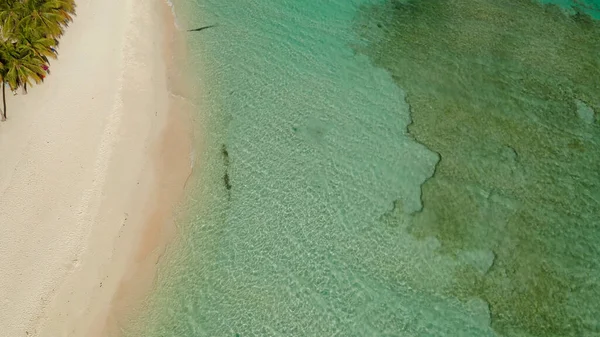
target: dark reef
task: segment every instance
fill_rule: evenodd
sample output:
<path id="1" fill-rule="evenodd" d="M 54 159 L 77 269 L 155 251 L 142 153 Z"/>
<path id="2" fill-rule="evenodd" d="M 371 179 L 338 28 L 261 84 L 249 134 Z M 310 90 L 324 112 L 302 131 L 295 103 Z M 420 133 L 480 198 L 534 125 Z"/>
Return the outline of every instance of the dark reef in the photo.
<path id="1" fill-rule="evenodd" d="M 555 5 L 544 5 L 528 0 L 509 0 L 401 1 L 391 0 L 382 4 L 363 6 L 354 28 L 366 45 L 355 46 L 355 51 L 368 56 L 375 65 L 387 70 L 399 87 L 405 90 L 413 120 L 408 130 L 412 136 L 441 157 L 434 176 L 422 186 L 423 210 L 413 215 L 409 227 L 410 233 L 419 238 L 435 237 L 441 244 L 440 252 L 455 257 L 466 251 L 494 251 L 494 263 L 484 275 L 469 266 L 457 272 L 455 286 L 443 294 L 465 300 L 476 297 L 489 303 L 493 328 L 501 334 L 509 336 L 525 333 L 532 336 L 582 336 L 600 333 L 597 323 L 600 309 L 600 224 L 600 126 L 598 120 L 600 104 L 600 23 L 578 8 L 572 16 Z M 576 102 L 581 102 L 593 112 L 584 120 L 578 114 Z M 385 215 L 385 222 L 392 226 L 393 217 Z"/>

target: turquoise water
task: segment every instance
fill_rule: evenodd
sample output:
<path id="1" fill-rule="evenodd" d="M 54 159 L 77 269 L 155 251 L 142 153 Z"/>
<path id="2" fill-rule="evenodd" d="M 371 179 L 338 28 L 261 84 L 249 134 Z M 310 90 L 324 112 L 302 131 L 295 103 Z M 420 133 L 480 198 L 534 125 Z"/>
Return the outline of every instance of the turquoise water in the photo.
<path id="1" fill-rule="evenodd" d="M 599 5 L 588 1 L 579 13 L 563 1 L 562 8 L 544 6 L 525 0 L 385 1 L 183 0 L 175 4 L 180 28 L 193 28 L 217 22 L 218 26 L 189 36 L 192 62 L 202 85 L 197 122 L 203 146 L 198 148 L 195 178 L 190 187 L 186 221 L 180 222 L 180 237 L 160 271 L 155 294 L 148 302 L 150 310 L 130 328 L 133 336 L 600 336 L 600 217 L 600 99 L 600 23 L 587 15 L 597 16 Z"/>

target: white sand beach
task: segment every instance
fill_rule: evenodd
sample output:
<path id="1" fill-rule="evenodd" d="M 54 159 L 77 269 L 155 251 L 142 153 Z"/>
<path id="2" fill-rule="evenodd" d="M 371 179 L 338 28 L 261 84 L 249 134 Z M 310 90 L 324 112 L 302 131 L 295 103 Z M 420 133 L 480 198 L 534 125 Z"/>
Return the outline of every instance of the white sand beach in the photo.
<path id="1" fill-rule="evenodd" d="M 152 280 L 153 268 L 172 232 L 173 207 L 180 198 L 190 170 L 189 159 L 190 145 L 185 112 L 174 105 L 169 93 L 169 42 L 175 31 L 168 7 L 162 0 L 78 0 L 76 18 L 60 41 L 59 59 L 51 62 L 51 73 L 42 84 L 30 88 L 28 94 L 13 96 L 8 90 L 8 121 L 0 123 L 0 335 L 53 337 L 72 336 L 104 336 L 116 334 L 118 317 L 128 307 L 128 289 L 147 290 Z M 129 280 L 136 280 L 136 287 L 123 288 Z"/>

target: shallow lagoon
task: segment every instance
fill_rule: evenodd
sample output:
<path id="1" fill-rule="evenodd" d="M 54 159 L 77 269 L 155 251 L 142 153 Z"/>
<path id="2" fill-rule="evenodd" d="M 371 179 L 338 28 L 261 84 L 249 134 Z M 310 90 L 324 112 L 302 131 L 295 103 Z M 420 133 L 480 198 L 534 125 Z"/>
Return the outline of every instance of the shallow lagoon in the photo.
<path id="1" fill-rule="evenodd" d="M 220 25 L 190 38 L 190 45 L 202 82 L 203 115 L 196 118 L 206 137 L 190 194 L 180 238 L 160 274 L 157 291 L 143 320 L 146 336 L 589 336 L 600 335 L 600 245 L 600 147 L 600 81 L 600 23 L 587 15 L 600 13 L 591 1 L 578 15 L 572 8 L 547 6 L 528 1 L 302 1 L 238 1 L 234 3 L 204 0 L 176 5 L 180 26 L 199 26 L 216 22 Z"/>

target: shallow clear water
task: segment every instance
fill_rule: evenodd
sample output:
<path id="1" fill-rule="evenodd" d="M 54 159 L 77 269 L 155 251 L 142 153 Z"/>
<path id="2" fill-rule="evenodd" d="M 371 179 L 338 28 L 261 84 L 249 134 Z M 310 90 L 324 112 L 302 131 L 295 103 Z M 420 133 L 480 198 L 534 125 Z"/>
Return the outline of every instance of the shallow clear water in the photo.
<path id="1" fill-rule="evenodd" d="M 600 211 L 600 69 L 600 23 L 585 15 L 567 16 L 563 11 L 525 1 L 384 1 L 199 0 L 175 3 L 180 27 L 187 29 L 217 22 L 217 26 L 190 36 L 190 49 L 202 84 L 202 116 L 196 116 L 205 139 L 199 158 L 180 239 L 160 273 L 157 291 L 149 304 L 152 308 L 131 331 L 155 336 L 600 336 L 600 225 L 597 215 Z M 585 12 L 597 16 L 599 6 L 588 0 Z"/>

